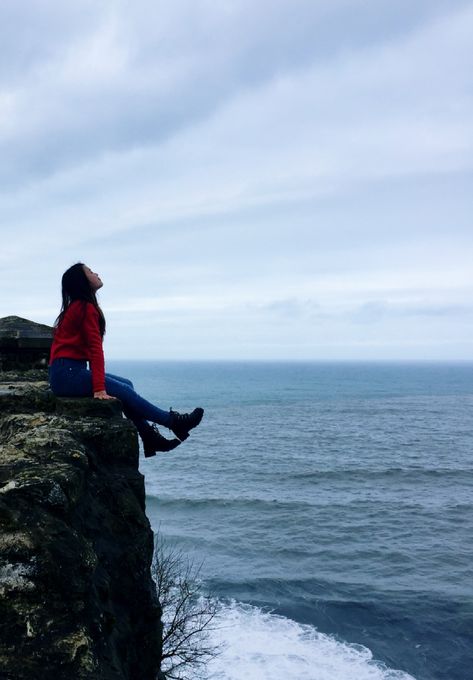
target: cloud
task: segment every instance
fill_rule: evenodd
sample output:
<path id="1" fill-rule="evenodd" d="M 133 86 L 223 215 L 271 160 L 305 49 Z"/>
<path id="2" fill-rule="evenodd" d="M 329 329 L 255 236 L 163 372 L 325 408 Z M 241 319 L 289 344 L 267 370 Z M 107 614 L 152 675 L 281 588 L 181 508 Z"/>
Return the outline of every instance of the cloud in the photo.
<path id="1" fill-rule="evenodd" d="M 220 39 L 183 66 L 162 55 L 158 45 L 152 53 L 152 33 L 136 55 L 136 36 L 119 39 L 126 17 L 107 16 L 80 44 L 80 54 L 75 42 L 61 61 L 43 65 L 44 75 L 15 95 L 4 94 L 9 121 L 14 121 L 16 132 L 4 135 L 4 218 L 19 210 L 24 217 L 29 204 L 34 215 L 38 201 L 44 211 L 50 203 L 56 220 L 70 225 L 69 236 L 77 239 L 86 228 L 78 229 L 78 221 L 101 233 L 153 223 L 302 201 L 344 191 L 347 184 L 389 177 L 471 169 L 472 141 L 471 104 L 464 85 L 471 80 L 466 57 L 473 12 L 464 9 L 387 43 L 370 43 L 354 52 L 335 51 L 331 59 L 315 60 L 316 47 L 306 64 L 294 58 L 291 71 L 275 58 L 269 76 L 256 84 L 244 79 L 249 42 L 270 38 L 258 22 L 235 52 Z M 225 35 L 222 16 L 210 14 L 222 31 L 216 35 Z M 304 25 L 318 24 L 305 5 L 308 20 Z M 169 29 L 179 21 L 168 11 Z M 214 89 L 227 88 L 221 98 Z M 23 188 L 19 196 L 12 183 Z M 281 9 L 279 31 L 284 27 Z M 278 48 L 277 33 L 272 49 Z M 204 83 L 198 69 L 207 75 Z M 198 112 L 201 101 L 205 114 Z"/>
<path id="2" fill-rule="evenodd" d="M 412 303 L 408 304 L 394 304 L 383 301 L 370 301 L 359 306 L 352 312 L 351 317 L 355 323 L 381 323 L 388 318 L 400 320 L 404 318 L 416 318 L 420 320 L 423 318 L 454 320 L 460 319 L 468 321 L 473 318 L 473 305 L 462 305 L 456 304 L 446 305 L 429 303 L 425 304 Z"/>
<path id="3" fill-rule="evenodd" d="M 55 318 L 60 274 L 78 259 L 90 263 L 105 279 L 102 304 L 123 335 L 120 347 L 133 346 L 129 317 L 164 357 L 173 335 L 183 334 L 205 354 L 211 344 L 227 356 L 238 351 L 266 356 L 297 351 L 329 354 L 332 346 L 370 347 L 374 342 L 403 344 L 403 333 L 429 344 L 434 337 L 456 352 L 445 333 L 456 330 L 463 353 L 468 340 L 468 308 L 473 286 L 471 275 L 471 197 L 473 127 L 469 57 L 473 10 L 470 2 L 349 0 L 315 3 L 305 0 L 252 3 L 248 0 L 158 2 L 4 3 L 0 7 L 0 35 L 6 49 L 0 72 L 0 149 L 3 172 L 0 194 L 0 286 L 12 292 L 0 301 L 0 312 Z M 160 323 L 170 324 L 161 339 Z"/>
<path id="4" fill-rule="evenodd" d="M 394 12 L 374 1 L 367 3 L 343 1 L 315 4 L 306 0 L 289 3 L 282 0 L 254 5 L 245 0 L 215 4 L 206 1 L 171 4 L 145 1 L 132 5 L 122 2 L 96 5 L 86 0 L 60 8 L 53 1 L 26 11 L 23 3 L 5 5 L 3 34 L 7 39 L 6 63 L 12 64 L 17 78 L 5 83 L 0 101 L 0 119 L 4 121 L 0 150 L 8 170 L 1 175 L 2 185 L 9 188 L 108 155 L 161 144 L 210 117 L 235 98 L 286 76 L 290 82 L 279 91 L 283 101 L 275 104 L 288 106 L 294 93 L 300 99 L 300 85 L 290 86 L 291 73 L 327 63 L 326 75 L 307 83 L 306 95 L 316 88 L 306 112 L 321 116 L 325 107 L 334 115 L 334 94 L 331 63 L 341 60 L 353 65 L 345 69 L 350 109 L 355 110 L 354 86 L 363 95 L 363 76 L 359 80 L 359 59 L 352 56 L 366 44 L 371 45 L 370 64 L 361 64 L 365 77 L 370 70 L 379 78 L 384 66 L 376 59 L 380 36 L 395 38 L 407 28 L 403 2 Z M 422 3 L 407 15 L 410 26 L 428 13 L 436 14 L 441 3 Z M 393 49 L 393 62 L 383 76 L 388 80 L 397 75 L 393 67 L 400 55 Z M 358 132 L 364 145 L 383 131 Z M 410 59 L 414 54 L 406 54 L 405 66 L 410 68 Z M 11 40 L 19 28 L 19 45 Z M 34 25 L 40 27 L 30 46 Z M 465 11 L 462 25 L 471 23 Z M 29 56 L 20 61 L 18 55 L 25 53 Z M 442 55 L 451 62 L 450 52 Z M 460 35 L 460 46 L 467 39 Z M 401 126 L 399 134 L 407 133 Z"/>
<path id="5" fill-rule="evenodd" d="M 2 59 L 0 63 L 0 85 L 4 88 L 15 88 L 33 78 L 45 63 L 58 62 L 71 43 L 77 40 L 103 17 L 100 5 L 92 0 L 80 0 L 74 3 L 61 3 L 56 0 L 41 0 L 41 2 L 30 2 L 26 0 L 2 0 L 0 8 L 0 39 L 2 46 Z"/>

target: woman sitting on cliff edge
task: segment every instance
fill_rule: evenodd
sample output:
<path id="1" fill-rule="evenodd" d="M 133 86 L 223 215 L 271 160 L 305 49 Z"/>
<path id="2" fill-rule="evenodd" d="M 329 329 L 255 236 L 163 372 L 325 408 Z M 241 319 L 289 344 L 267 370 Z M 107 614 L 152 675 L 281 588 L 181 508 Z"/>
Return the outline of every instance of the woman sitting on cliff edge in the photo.
<path id="1" fill-rule="evenodd" d="M 56 322 L 50 357 L 49 378 L 51 389 L 56 396 L 73 397 L 92 397 L 103 400 L 118 398 L 122 404 L 124 415 L 134 423 L 143 442 L 145 457 L 151 457 L 158 451 L 171 451 L 189 436 L 189 431 L 199 424 L 203 415 L 203 408 L 197 408 L 189 414 L 181 414 L 172 410 L 165 411 L 153 405 L 135 392 L 132 382 L 119 376 L 105 373 L 102 341 L 105 331 L 105 319 L 95 294 L 103 285 L 100 277 L 84 264 L 78 263 L 67 269 L 62 278 L 62 307 Z M 177 438 L 169 440 L 161 435 L 156 425 L 151 425 L 148 421 L 168 427 Z"/>

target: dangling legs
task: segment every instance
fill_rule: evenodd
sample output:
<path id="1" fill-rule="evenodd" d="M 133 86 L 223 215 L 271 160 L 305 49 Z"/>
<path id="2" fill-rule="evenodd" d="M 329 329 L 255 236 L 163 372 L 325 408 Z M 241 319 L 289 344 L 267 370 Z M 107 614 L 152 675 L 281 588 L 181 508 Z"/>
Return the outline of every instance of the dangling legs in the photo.
<path id="1" fill-rule="evenodd" d="M 108 395 L 116 397 L 122 401 L 123 405 L 130 414 L 131 419 L 150 421 L 166 427 L 170 426 L 172 419 L 170 412 L 162 410 L 146 400 L 137 393 L 133 388 L 131 381 L 126 381 L 106 373 L 105 380 L 105 388 Z"/>
<path id="2" fill-rule="evenodd" d="M 183 414 L 173 411 L 167 412 L 153 405 L 134 391 L 132 381 L 106 373 L 105 382 L 106 392 L 111 396 L 117 397 L 121 401 L 125 415 L 134 422 L 144 442 L 146 456 L 154 445 L 154 451 L 161 450 L 170 450 L 178 445 L 178 440 L 182 441 L 189 436 L 189 431 L 199 424 L 203 415 L 203 409 L 197 407 L 191 414 Z M 83 360 L 56 359 L 50 367 L 50 383 L 52 391 L 58 396 L 92 397 L 92 374 Z M 149 425 L 147 421 L 159 424 L 169 428 L 176 436 L 177 440 L 167 440 L 154 428 Z"/>
<path id="3" fill-rule="evenodd" d="M 109 395 L 118 397 L 134 418 L 139 418 L 159 424 L 169 428 L 179 440 L 184 441 L 189 435 L 189 431 L 197 426 L 202 419 L 204 412 L 202 408 L 197 408 L 189 414 L 183 414 L 173 411 L 167 412 L 155 406 L 136 393 L 130 385 L 122 382 L 106 375 L 106 390 Z"/>
<path id="4" fill-rule="evenodd" d="M 150 457 L 155 455 L 157 451 L 170 451 L 177 447 L 181 442 L 177 439 L 169 440 L 162 436 L 156 426 L 152 426 L 143 418 L 138 417 L 131 411 L 127 405 L 122 402 L 123 411 L 124 415 L 134 423 L 141 438 L 143 443 L 145 457 Z M 107 379 L 109 379 L 123 383 L 133 390 L 135 389 L 131 380 L 113 374 L 105 373 L 107 394 L 111 394 L 108 389 Z"/>

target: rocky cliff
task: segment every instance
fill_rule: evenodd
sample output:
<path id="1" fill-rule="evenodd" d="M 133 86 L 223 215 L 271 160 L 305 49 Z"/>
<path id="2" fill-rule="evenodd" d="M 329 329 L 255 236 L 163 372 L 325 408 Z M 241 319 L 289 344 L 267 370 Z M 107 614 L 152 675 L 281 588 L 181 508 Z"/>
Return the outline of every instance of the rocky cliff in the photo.
<path id="1" fill-rule="evenodd" d="M 136 430 L 122 415 L 118 403 L 86 399 L 57 399 L 48 389 L 45 370 L 0 373 L 0 679 L 5 680 L 93 680 L 153 680 L 158 676 L 161 647 L 161 613 L 150 571 L 153 548 L 153 536 L 145 511 L 144 479 L 138 470 L 138 447 Z"/>

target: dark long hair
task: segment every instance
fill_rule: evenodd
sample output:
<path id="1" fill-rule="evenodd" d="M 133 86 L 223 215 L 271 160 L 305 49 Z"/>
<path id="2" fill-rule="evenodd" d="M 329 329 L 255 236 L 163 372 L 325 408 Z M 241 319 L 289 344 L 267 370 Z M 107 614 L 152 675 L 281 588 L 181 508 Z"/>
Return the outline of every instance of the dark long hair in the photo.
<path id="1" fill-rule="evenodd" d="M 67 310 L 72 303 L 78 300 L 91 303 L 97 310 L 99 314 L 99 322 L 100 332 L 103 338 L 105 332 L 106 324 L 104 315 L 98 303 L 95 292 L 92 289 L 84 271 L 84 264 L 79 262 L 70 267 L 62 276 L 62 305 L 60 313 L 57 318 L 54 325 L 57 328 L 63 319 Z M 85 315 L 85 305 L 84 303 L 84 317 Z"/>

